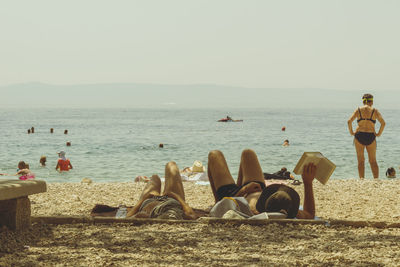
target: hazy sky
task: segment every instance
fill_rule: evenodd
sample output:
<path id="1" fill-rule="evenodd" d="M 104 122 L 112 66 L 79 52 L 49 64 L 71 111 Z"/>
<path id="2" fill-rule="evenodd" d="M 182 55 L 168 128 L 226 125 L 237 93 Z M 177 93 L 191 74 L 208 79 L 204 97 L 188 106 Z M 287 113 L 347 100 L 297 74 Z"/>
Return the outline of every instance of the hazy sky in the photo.
<path id="1" fill-rule="evenodd" d="M 0 85 L 37 81 L 55 84 L 67 84 L 121 82 L 184 84 L 206 83 L 253 87 L 280 88 L 310 88 L 395 90 L 400 88 L 400 1 L 394 0 L 375 1 L 363 0 L 317 0 L 313 1 L 225 0 L 147 0 L 143 1 L 125 0 L 112 1 L 90 0 L 70 0 L 66 1 L 44 0 L 2 0 L 0 8 Z"/>

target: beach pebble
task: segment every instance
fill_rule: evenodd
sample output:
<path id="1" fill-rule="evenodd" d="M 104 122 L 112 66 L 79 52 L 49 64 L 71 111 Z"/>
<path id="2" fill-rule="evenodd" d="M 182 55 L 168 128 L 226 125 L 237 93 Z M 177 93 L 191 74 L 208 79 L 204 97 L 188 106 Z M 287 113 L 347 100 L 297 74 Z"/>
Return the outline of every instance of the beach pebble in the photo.
<path id="1" fill-rule="evenodd" d="M 81 183 L 91 184 L 92 182 L 93 181 L 89 178 L 83 178 L 81 181 Z"/>

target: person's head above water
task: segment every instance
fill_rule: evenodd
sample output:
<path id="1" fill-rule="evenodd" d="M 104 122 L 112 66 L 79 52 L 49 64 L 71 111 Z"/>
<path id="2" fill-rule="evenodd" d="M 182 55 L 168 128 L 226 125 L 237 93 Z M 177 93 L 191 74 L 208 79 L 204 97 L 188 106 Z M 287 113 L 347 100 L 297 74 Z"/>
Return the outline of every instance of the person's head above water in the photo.
<path id="1" fill-rule="evenodd" d="M 59 159 L 60 158 L 65 160 L 65 156 L 66 152 L 65 151 L 62 151 L 58 152 Z"/>
<path id="2" fill-rule="evenodd" d="M 373 103 L 373 96 L 370 94 L 364 94 L 362 98 L 364 106 L 365 104 L 369 105 L 372 105 Z"/>
<path id="3" fill-rule="evenodd" d="M 26 163 L 24 161 L 20 161 L 18 164 L 18 169 L 26 169 Z"/>
<path id="4" fill-rule="evenodd" d="M 46 160 L 47 160 L 46 156 L 41 156 L 40 161 L 41 166 L 45 166 L 46 164 Z"/>
<path id="5" fill-rule="evenodd" d="M 391 167 L 387 169 L 386 173 L 386 177 L 389 178 L 396 178 L 396 172 L 394 168 L 392 167 Z"/>

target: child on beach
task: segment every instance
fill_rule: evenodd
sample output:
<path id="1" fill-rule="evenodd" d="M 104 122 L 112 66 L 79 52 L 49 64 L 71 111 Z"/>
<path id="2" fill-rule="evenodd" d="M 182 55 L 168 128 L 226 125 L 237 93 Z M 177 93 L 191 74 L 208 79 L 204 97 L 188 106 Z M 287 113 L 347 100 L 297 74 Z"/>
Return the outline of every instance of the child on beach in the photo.
<path id="1" fill-rule="evenodd" d="M 65 154 L 67 154 L 63 151 L 61 151 L 58 153 L 59 157 L 58 162 L 57 160 L 56 170 L 63 171 L 68 171 L 73 168 L 70 162 L 70 160 L 65 157 Z"/>

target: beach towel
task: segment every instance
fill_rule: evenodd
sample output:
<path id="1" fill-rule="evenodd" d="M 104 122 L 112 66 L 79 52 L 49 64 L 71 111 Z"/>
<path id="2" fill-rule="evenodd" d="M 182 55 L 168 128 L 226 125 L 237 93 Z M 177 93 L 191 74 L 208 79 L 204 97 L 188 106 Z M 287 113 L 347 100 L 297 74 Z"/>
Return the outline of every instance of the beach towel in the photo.
<path id="1" fill-rule="evenodd" d="M 95 217 L 104 217 L 121 218 L 125 218 L 130 209 L 134 207 L 130 206 L 120 205 L 119 207 L 115 207 L 102 204 L 96 204 L 92 209 L 90 213 L 90 216 Z M 193 211 L 200 217 L 208 217 L 210 212 L 206 210 L 193 208 Z M 122 217 L 121 217 L 124 213 L 125 215 L 126 216 Z"/>
<path id="2" fill-rule="evenodd" d="M 276 212 L 265 212 L 255 215 L 251 211 L 249 205 L 247 201 L 244 197 L 225 197 L 216 203 L 213 207 L 210 212 L 210 216 L 219 218 L 236 219 L 284 219 L 288 216 L 282 213 Z"/>

